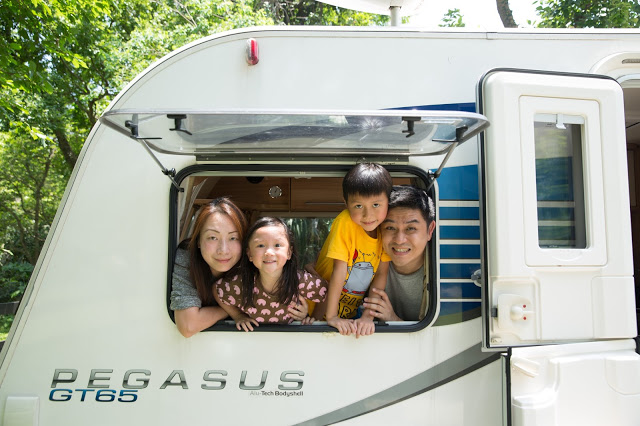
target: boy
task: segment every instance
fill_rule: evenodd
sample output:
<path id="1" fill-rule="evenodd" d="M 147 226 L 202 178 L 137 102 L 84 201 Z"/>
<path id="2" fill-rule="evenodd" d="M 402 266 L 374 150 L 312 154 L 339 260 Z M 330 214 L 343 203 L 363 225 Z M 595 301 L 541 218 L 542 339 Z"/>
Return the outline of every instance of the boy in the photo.
<path id="1" fill-rule="evenodd" d="M 360 318 L 354 320 L 358 308 L 361 304 L 370 284 L 375 288 L 385 290 L 389 256 L 383 251 L 378 226 L 385 220 L 391 191 L 393 186 L 391 176 L 382 166 L 372 163 L 360 163 L 353 167 L 343 179 L 343 196 L 347 209 L 342 211 L 333 222 L 330 231 L 316 262 L 316 270 L 325 279 L 330 282 L 326 301 L 315 309 L 314 317 L 321 320 L 323 313 L 328 324 L 344 335 L 355 333 L 357 337 L 371 334 L 376 330 L 370 310 L 365 310 Z"/>

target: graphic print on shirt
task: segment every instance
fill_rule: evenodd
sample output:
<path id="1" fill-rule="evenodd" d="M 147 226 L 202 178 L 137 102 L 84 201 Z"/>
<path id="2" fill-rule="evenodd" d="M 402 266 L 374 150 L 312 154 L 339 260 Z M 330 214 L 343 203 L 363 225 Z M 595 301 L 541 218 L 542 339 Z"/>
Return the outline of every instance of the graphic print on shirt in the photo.
<path id="1" fill-rule="evenodd" d="M 357 308 L 361 305 L 366 292 L 371 282 L 374 275 L 374 270 L 373 266 L 370 262 L 365 260 L 367 254 L 361 253 L 356 248 L 352 258 L 353 264 L 348 269 L 348 276 L 342 290 L 339 303 L 339 310 L 338 315 L 342 318 L 351 318 L 356 315 Z M 371 257 L 372 253 L 367 256 Z"/>

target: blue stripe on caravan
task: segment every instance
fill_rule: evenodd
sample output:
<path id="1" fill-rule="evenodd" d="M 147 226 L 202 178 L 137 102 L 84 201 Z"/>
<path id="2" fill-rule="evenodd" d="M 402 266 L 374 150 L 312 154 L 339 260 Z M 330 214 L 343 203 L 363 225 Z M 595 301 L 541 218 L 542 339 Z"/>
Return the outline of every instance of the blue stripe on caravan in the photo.
<path id="1" fill-rule="evenodd" d="M 476 270 L 480 269 L 480 263 L 456 263 L 452 264 L 444 263 L 440 263 L 440 278 L 453 278 L 451 279 L 459 278 L 470 279 L 472 275 Z"/>
<path id="2" fill-rule="evenodd" d="M 481 289 L 476 285 L 472 282 L 440 282 L 440 291 L 441 299 L 455 299 L 470 298 L 479 299 L 481 296 Z"/>
<path id="3" fill-rule="evenodd" d="M 478 181 L 478 172 L 477 165 L 468 165 L 466 166 L 452 167 L 444 168 L 438 180 L 440 200 L 479 200 Z"/>
<path id="4" fill-rule="evenodd" d="M 461 312 L 468 311 L 480 307 L 481 302 L 445 302 L 441 301 L 440 306 L 440 311 L 439 315 L 442 316 L 446 315 L 457 314 Z"/>
<path id="5" fill-rule="evenodd" d="M 480 231 L 479 226 L 440 226 L 440 239 L 480 239 Z"/>
<path id="6" fill-rule="evenodd" d="M 462 245 L 440 244 L 440 259 L 480 259 L 480 245 Z"/>
<path id="7" fill-rule="evenodd" d="M 466 103 L 454 103 L 448 104 L 426 105 L 416 106 L 398 107 L 392 109 L 405 110 L 436 110 L 457 111 L 476 112 L 476 106 L 474 102 L 468 102 Z"/>
<path id="8" fill-rule="evenodd" d="M 439 219 L 454 219 L 475 220 L 479 219 L 479 207 L 440 207 L 439 212 L 440 214 Z"/>

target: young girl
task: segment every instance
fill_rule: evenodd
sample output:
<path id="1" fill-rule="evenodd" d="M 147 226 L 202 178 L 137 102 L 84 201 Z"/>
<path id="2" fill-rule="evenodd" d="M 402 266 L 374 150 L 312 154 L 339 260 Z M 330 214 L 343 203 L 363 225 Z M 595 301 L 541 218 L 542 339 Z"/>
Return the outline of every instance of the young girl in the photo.
<path id="1" fill-rule="evenodd" d="M 215 284 L 214 295 L 219 304 L 235 321 L 238 330 L 253 331 L 253 326 L 257 326 L 261 323 L 280 324 L 288 324 L 294 320 L 288 311 L 288 307 L 298 303 L 306 305 L 306 299 L 318 303 L 324 301 L 327 290 L 327 283 L 320 277 L 298 269 L 297 253 L 293 245 L 293 234 L 282 220 L 272 217 L 264 217 L 257 220 L 249 230 L 243 244 L 245 254 L 241 261 L 239 273 L 229 279 L 223 278 Z M 314 321 L 308 317 L 303 320 L 303 324 L 308 324 Z"/>

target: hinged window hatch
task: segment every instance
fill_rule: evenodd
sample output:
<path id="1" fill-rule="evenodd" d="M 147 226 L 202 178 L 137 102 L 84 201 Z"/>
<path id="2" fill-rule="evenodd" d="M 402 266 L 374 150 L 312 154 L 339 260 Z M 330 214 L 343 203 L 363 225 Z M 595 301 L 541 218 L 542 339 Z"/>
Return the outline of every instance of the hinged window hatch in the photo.
<path id="1" fill-rule="evenodd" d="M 485 116 L 473 113 L 453 111 L 391 110 L 359 111 L 304 111 L 292 112 L 270 111 L 187 111 L 114 110 L 104 113 L 100 119 L 102 123 L 136 140 L 142 139 L 156 152 L 185 155 L 246 154 L 264 154 L 387 155 L 435 155 L 444 153 L 477 134 L 489 125 Z"/>

